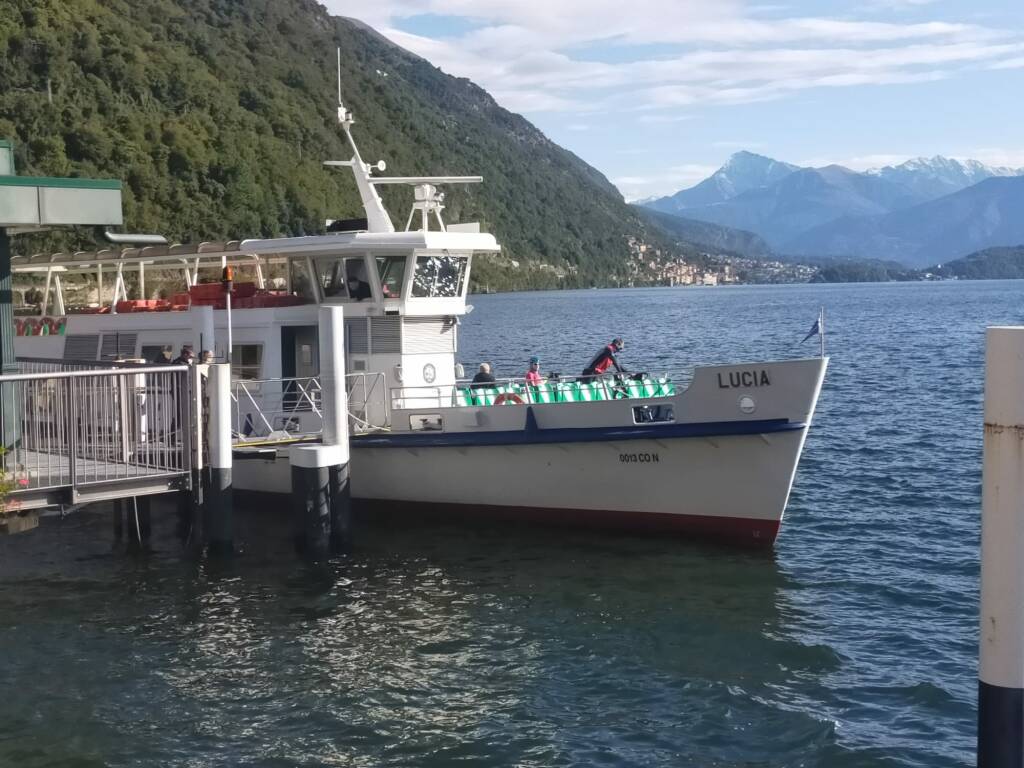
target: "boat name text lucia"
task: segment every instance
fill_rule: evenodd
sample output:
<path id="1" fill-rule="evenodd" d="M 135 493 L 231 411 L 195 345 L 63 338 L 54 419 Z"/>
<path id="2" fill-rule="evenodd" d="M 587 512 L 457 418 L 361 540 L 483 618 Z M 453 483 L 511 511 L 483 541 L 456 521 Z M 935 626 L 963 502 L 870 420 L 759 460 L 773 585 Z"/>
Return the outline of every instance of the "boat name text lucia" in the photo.
<path id="1" fill-rule="evenodd" d="M 761 369 L 751 371 L 730 371 L 727 375 L 727 380 L 723 378 L 723 372 L 717 373 L 718 388 L 762 387 L 772 385 L 766 370 Z"/>

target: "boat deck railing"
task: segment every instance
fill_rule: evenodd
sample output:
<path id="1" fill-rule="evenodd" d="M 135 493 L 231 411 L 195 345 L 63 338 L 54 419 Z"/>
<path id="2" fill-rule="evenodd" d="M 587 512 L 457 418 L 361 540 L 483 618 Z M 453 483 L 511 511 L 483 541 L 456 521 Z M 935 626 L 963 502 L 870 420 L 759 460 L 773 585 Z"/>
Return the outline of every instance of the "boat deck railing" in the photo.
<path id="1" fill-rule="evenodd" d="M 319 435 L 322 430 L 322 394 L 318 377 L 291 377 L 274 379 L 252 380 L 239 379 L 232 382 L 233 431 L 238 442 L 279 441 Z"/>
<path id="2" fill-rule="evenodd" d="M 270 444 L 309 439 L 321 435 L 323 427 L 322 391 L 319 377 L 292 377 L 260 380 L 235 380 L 232 387 L 234 418 L 233 428 L 236 445 Z M 357 434 L 387 428 L 387 413 L 385 393 L 384 374 L 380 372 L 358 372 L 345 375 L 350 429 Z"/>

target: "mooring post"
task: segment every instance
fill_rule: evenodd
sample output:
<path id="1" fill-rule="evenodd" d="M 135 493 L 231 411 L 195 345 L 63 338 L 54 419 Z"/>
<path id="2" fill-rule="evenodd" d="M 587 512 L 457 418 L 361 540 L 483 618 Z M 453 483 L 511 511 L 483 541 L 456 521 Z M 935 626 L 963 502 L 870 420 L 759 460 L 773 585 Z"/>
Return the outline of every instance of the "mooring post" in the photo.
<path id="1" fill-rule="evenodd" d="M 208 550 L 211 554 L 229 554 L 233 552 L 233 518 L 231 396 L 231 366 L 227 364 L 210 365 L 207 386 L 209 402 L 209 486 L 204 497 L 206 512 L 206 527 Z"/>
<path id="2" fill-rule="evenodd" d="M 206 427 L 206 406 L 205 385 L 209 372 L 209 366 L 200 363 L 192 366 L 188 373 L 189 385 L 190 411 L 194 415 L 190 427 L 193 431 L 190 488 L 179 491 L 179 515 L 180 525 L 179 534 L 183 544 L 189 554 L 195 556 L 201 555 L 206 539 L 204 520 L 203 494 L 206 474 L 205 468 L 208 458 Z"/>
<path id="3" fill-rule="evenodd" d="M 215 337 L 214 308 L 210 306 L 193 305 L 189 310 L 192 327 L 193 341 L 197 361 L 202 361 L 203 351 L 215 352 Z"/>
<path id="4" fill-rule="evenodd" d="M 985 380 L 981 559 L 981 590 L 977 765 L 981 768 L 1020 768 L 1024 763 L 1024 327 L 989 327 L 986 334 L 986 371 Z"/>
<path id="5" fill-rule="evenodd" d="M 338 547 L 346 545 L 351 537 L 351 496 L 349 484 L 349 429 L 346 382 L 345 377 L 344 311 L 342 306 L 321 306 L 319 313 L 319 352 L 323 426 L 322 440 L 324 444 L 333 448 L 332 462 L 329 466 L 329 490 L 332 545 Z"/>
<path id="6" fill-rule="evenodd" d="M 290 451 L 296 542 L 299 551 L 315 556 L 326 553 L 332 545 L 337 548 L 349 542 L 351 531 L 351 500 L 349 486 L 349 451 L 347 398 L 345 385 L 343 308 L 339 306 L 322 306 L 319 312 L 319 351 L 323 425 L 322 444 L 295 446 Z"/>

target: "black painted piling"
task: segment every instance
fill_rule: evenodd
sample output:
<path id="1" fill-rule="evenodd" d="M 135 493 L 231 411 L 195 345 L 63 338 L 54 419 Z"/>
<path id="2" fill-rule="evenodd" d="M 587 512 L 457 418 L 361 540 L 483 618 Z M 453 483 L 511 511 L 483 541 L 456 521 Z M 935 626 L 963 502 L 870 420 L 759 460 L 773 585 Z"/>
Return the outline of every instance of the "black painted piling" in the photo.
<path id="1" fill-rule="evenodd" d="M 289 452 L 292 486 L 292 508 L 296 549 L 307 556 L 318 557 L 348 544 L 351 539 L 351 498 L 349 484 L 349 458 L 348 415 L 344 365 L 343 308 L 339 306 L 322 306 L 319 311 L 319 346 L 322 429 L 322 444 L 293 446 Z"/>
<path id="2" fill-rule="evenodd" d="M 981 585 L 977 764 L 979 768 L 1021 768 L 1024 764 L 1024 327 L 999 327 L 986 329 L 981 559 Z"/>

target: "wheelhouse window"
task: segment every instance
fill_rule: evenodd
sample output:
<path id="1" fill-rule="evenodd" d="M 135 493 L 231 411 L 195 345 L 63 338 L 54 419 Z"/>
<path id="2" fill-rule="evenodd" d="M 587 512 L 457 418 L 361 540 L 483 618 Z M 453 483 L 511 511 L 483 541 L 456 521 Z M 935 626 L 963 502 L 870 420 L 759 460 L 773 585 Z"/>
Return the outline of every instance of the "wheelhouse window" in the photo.
<path id="1" fill-rule="evenodd" d="M 289 271 L 289 283 L 291 292 L 311 303 L 315 301 L 315 296 L 305 260 L 289 259 L 287 267 Z"/>
<path id="2" fill-rule="evenodd" d="M 362 255 L 340 258 L 319 258 L 315 260 L 317 275 L 322 287 L 325 298 L 339 298 L 360 301 L 372 298 L 372 291 L 367 277 L 365 259 Z"/>
<path id="3" fill-rule="evenodd" d="M 256 380 L 260 379 L 263 345 L 261 344 L 232 345 L 231 363 L 232 367 L 232 379 Z"/>
<path id="4" fill-rule="evenodd" d="M 399 298 L 403 288 L 407 256 L 389 256 L 387 257 L 377 257 L 376 262 L 379 277 L 381 281 L 382 293 L 385 298 Z"/>
<path id="5" fill-rule="evenodd" d="M 448 298 L 462 296 L 468 264 L 468 257 L 444 253 L 417 256 L 412 288 L 412 296 L 416 298 Z"/>

